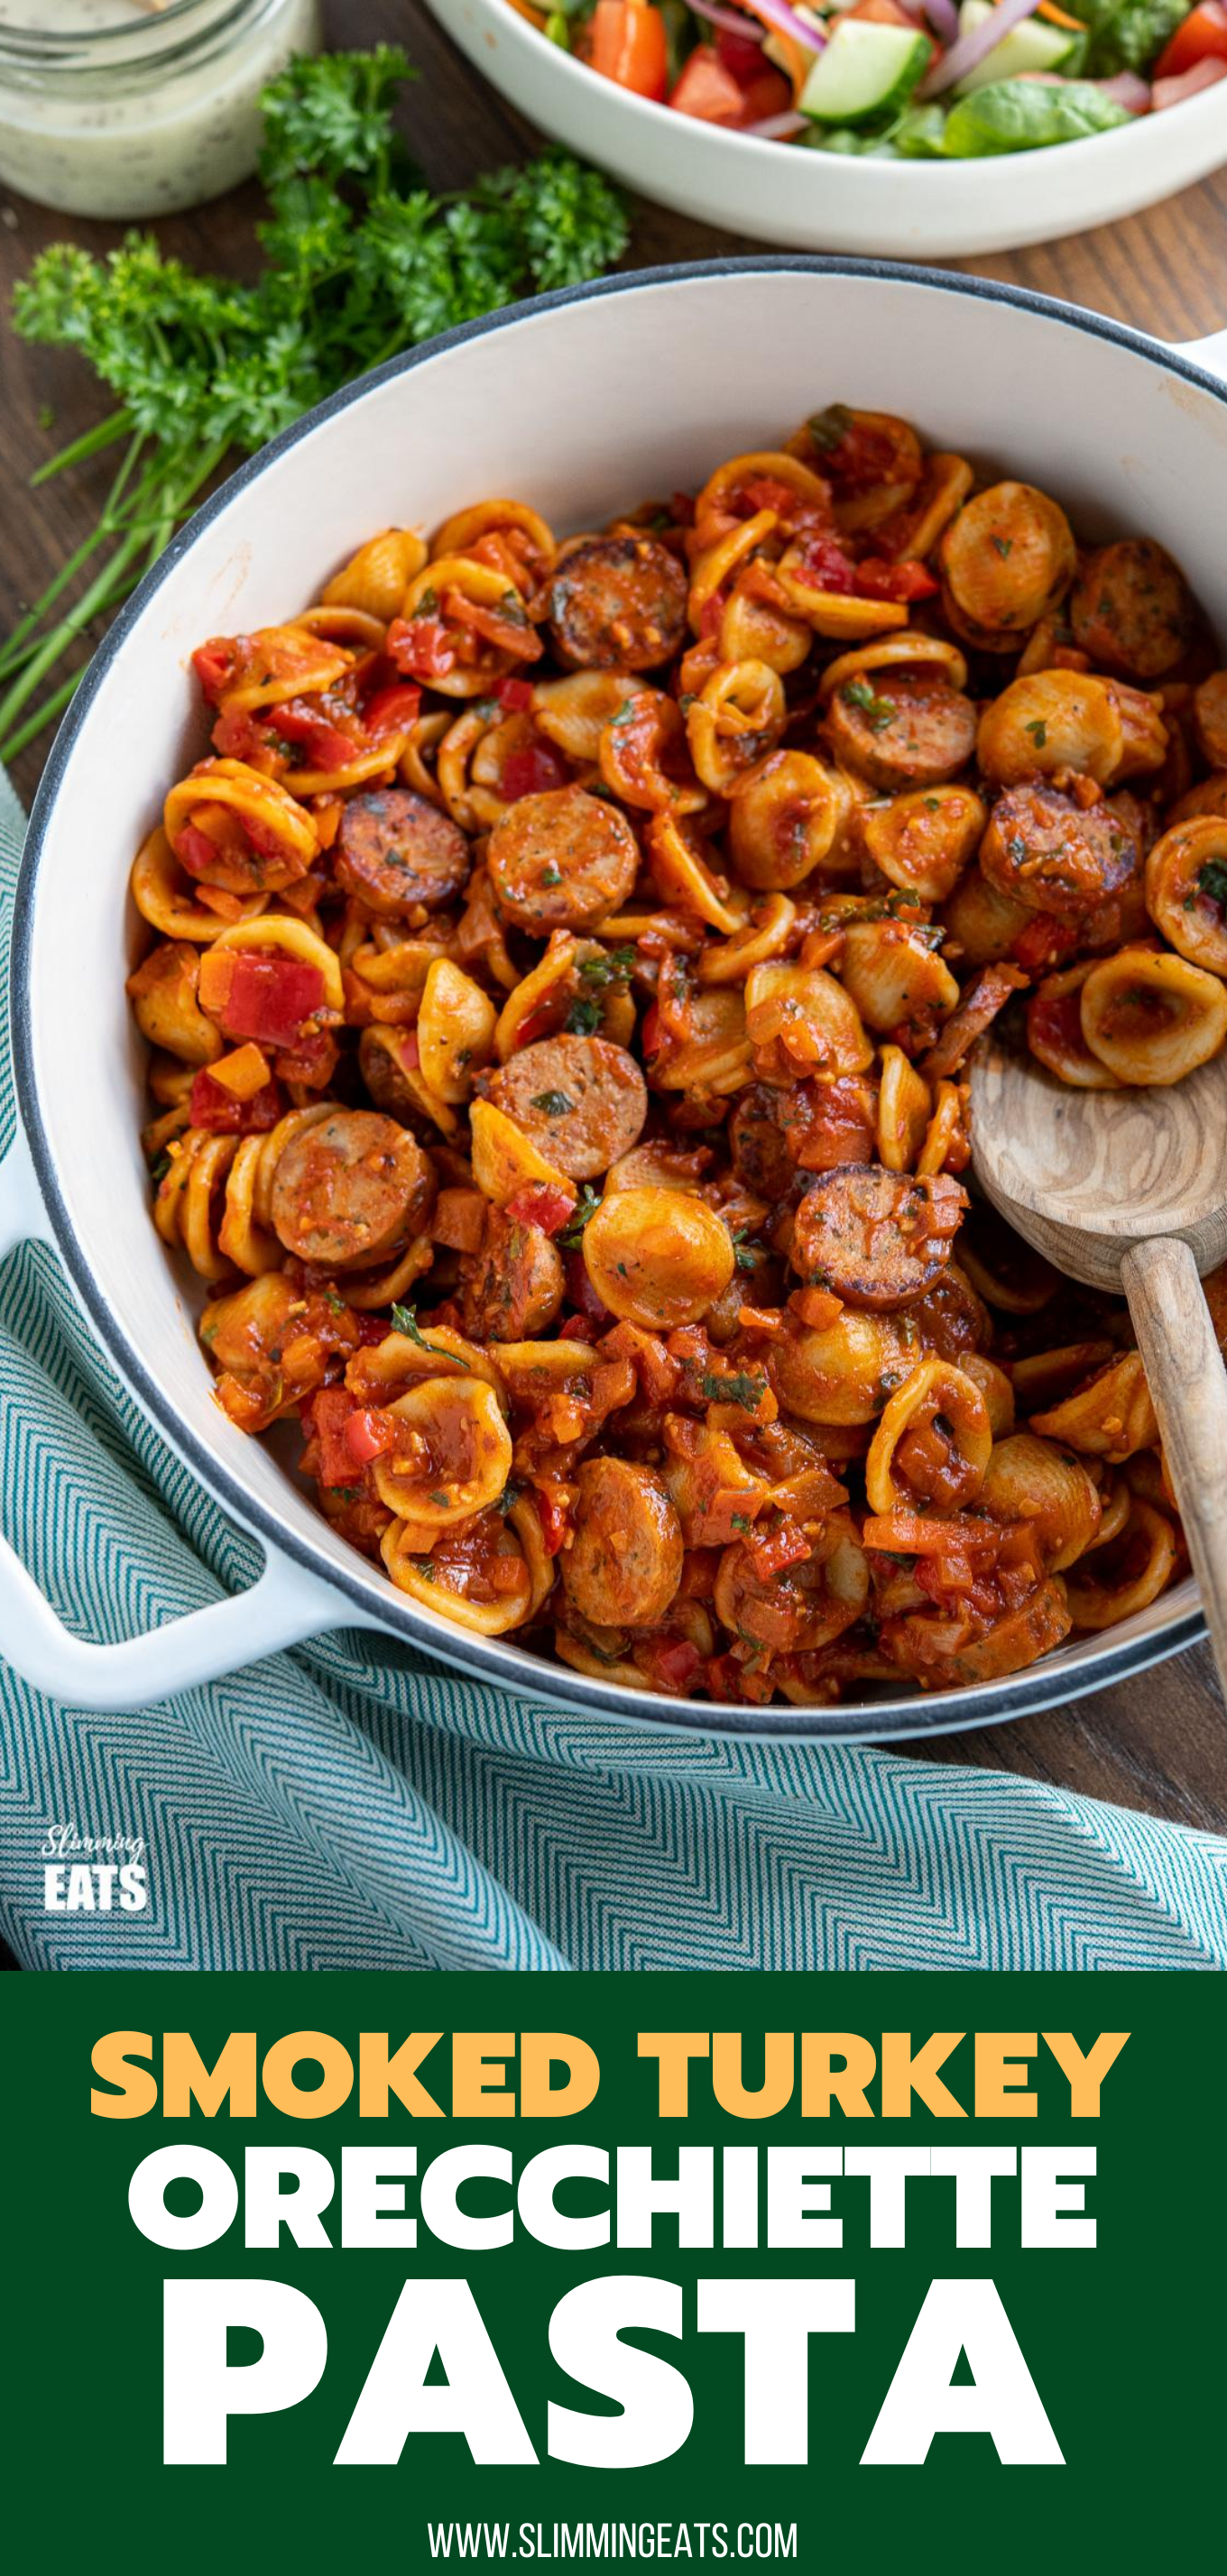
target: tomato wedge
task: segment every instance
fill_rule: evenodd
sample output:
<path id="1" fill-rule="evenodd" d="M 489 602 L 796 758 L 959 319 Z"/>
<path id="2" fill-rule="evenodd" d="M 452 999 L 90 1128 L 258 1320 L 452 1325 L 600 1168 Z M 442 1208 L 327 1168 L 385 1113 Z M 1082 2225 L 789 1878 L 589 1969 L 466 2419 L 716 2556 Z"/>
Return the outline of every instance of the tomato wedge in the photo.
<path id="1" fill-rule="evenodd" d="M 668 51 L 664 14 L 649 0 L 597 0 L 590 27 L 591 65 L 597 72 L 649 100 L 664 101 L 668 78 Z"/>
<path id="2" fill-rule="evenodd" d="M 1179 77 L 1201 62 L 1215 57 L 1227 63 L 1227 9 L 1221 0 L 1200 0 L 1171 37 L 1154 68 L 1153 77 L 1157 82 Z"/>

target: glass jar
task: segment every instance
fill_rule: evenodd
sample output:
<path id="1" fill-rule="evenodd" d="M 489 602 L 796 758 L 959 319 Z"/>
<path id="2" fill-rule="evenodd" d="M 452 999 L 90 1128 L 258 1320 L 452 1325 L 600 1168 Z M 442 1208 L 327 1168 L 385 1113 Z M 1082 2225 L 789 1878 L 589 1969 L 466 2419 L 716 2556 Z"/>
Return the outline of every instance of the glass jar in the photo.
<path id="1" fill-rule="evenodd" d="M 214 198 L 252 173 L 260 144 L 259 91 L 294 55 L 318 50 L 321 40 L 318 0 L 174 0 L 159 10 L 147 0 L 0 0 L 0 180 L 45 206 L 85 216 L 124 219 L 169 213 Z"/>

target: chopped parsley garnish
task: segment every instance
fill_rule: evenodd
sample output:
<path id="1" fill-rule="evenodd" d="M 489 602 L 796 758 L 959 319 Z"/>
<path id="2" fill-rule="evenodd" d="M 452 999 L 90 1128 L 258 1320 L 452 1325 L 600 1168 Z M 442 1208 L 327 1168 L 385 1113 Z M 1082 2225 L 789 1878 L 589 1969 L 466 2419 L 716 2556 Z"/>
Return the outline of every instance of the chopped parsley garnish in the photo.
<path id="1" fill-rule="evenodd" d="M 164 1147 L 149 1164 L 149 1176 L 152 1186 L 157 1189 L 172 1168 L 172 1158 Z"/>
<path id="2" fill-rule="evenodd" d="M 1024 728 L 1031 737 L 1037 748 L 1043 748 L 1047 742 L 1047 725 L 1042 719 L 1036 719 L 1027 723 Z"/>
<path id="3" fill-rule="evenodd" d="M 551 1119 L 563 1117 L 571 1112 L 575 1105 L 571 1098 L 560 1090 L 549 1090 L 532 1097 L 531 1106 Z"/>
<path id="4" fill-rule="evenodd" d="M 748 1229 L 744 1227 L 737 1230 L 732 1236 L 736 1269 L 743 1271 L 753 1270 L 757 1265 L 757 1256 L 755 1248 L 749 1239 Z"/>
<path id="5" fill-rule="evenodd" d="M 565 1225 L 554 1239 L 559 1248 L 566 1250 L 578 1250 L 581 1246 L 583 1231 L 589 1219 L 601 1202 L 599 1195 L 585 1182 L 580 1201 Z"/>
<path id="6" fill-rule="evenodd" d="M 807 426 L 815 446 L 825 452 L 832 452 L 842 444 L 853 426 L 853 413 L 846 405 L 836 403 L 828 406 L 808 419 Z"/>
<path id="7" fill-rule="evenodd" d="M 993 533 L 989 539 L 995 550 L 1002 559 L 1008 558 L 1012 550 L 1012 540 Z"/>
<path id="8" fill-rule="evenodd" d="M 363 1487 L 339 1486 L 331 1486 L 326 1489 L 334 1498 L 348 1504 L 358 1502 L 363 1499 Z"/>
<path id="9" fill-rule="evenodd" d="M 877 695 L 867 680 L 859 677 L 844 685 L 841 694 L 846 703 L 860 710 L 866 717 L 873 731 L 879 732 L 892 722 L 897 710 L 894 700 Z"/>
<path id="10" fill-rule="evenodd" d="M 593 999 L 581 998 L 573 1003 L 564 1022 L 565 1032 L 585 1037 L 594 1035 L 601 1026 L 601 1005 Z"/>
<path id="11" fill-rule="evenodd" d="M 325 1301 L 333 1311 L 339 1314 L 347 1313 L 346 1302 L 331 1286 L 324 1291 Z"/>
<path id="12" fill-rule="evenodd" d="M 437 616 L 439 605 L 439 597 L 433 586 L 428 586 L 416 604 L 412 613 L 413 619 Z"/>
<path id="13" fill-rule="evenodd" d="M 731 1517 L 731 1527 L 742 1534 L 749 1534 L 752 1527 L 751 1521 L 745 1514 L 735 1513 Z"/>
<path id="14" fill-rule="evenodd" d="M 521 1499 L 523 1489 L 510 1481 L 497 1499 L 495 1507 L 505 1519 Z"/>
<path id="15" fill-rule="evenodd" d="M 633 973 L 636 962 L 636 952 L 632 946 L 621 946 L 584 958 L 579 964 L 578 973 L 581 980 L 599 990 L 614 984 L 625 984 Z"/>
<path id="16" fill-rule="evenodd" d="M 543 887 L 549 889 L 557 888 L 562 882 L 562 871 L 552 862 L 541 871 L 540 882 Z"/>
<path id="17" fill-rule="evenodd" d="M 420 1330 L 415 1309 L 410 1305 L 395 1303 L 390 1310 L 393 1328 L 403 1334 L 418 1346 L 434 1355 L 446 1358 L 467 1371 L 471 1364 L 458 1353 L 450 1352 L 443 1346 L 427 1339 Z"/>
<path id="18" fill-rule="evenodd" d="M 1197 886 L 1199 893 L 1227 916 L 1227 863 L 1220 859 L 1211 859 L 1198 871 Z"/>
<path id="19" fill-rule="evenodd" d="M 700 1383 L 700 1393 L 705 1401 L 715 1403 L 731 1403 L 752 1411 L 758 1408 L 766 1391 L 766 1377 L 748 1372 L 733 1372 L 723 1378 L 713 1373 L 705 1374 Z"/>

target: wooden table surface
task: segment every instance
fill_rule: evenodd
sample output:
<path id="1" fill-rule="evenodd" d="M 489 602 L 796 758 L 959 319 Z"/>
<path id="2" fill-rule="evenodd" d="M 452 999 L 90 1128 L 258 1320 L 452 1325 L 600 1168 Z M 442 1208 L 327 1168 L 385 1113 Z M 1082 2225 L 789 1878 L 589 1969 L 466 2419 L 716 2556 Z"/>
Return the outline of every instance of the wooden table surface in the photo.
<path id="1" fill-rule="evenodd" d="M 1227 1720 L 1207 1653 L 1203 1648 L 1064 1710 L 917 1748 L 930 1756 L 1009 1770 L 1189 1824 L 1227 1832 Z M 1227 176 L 1227 172 L 1130 222 L 1036 249 L 965 264 L 976 272 L 1065 297 L 1177 341 L 1202 336 L 1227 322 Z M 86 531 L 104 477 L 80 473 L 51 482 L 33 506 L 24 487 L 36 463 L 99 416 L 98 397 L 86 372 L 68 355 L 28 349 L 4 333 L 0 368 L 0 635 L 44 585 Z M 432 185 L 443 190 L 520 153 L 535 138 L 445 39 L 417 0 L 332 0 L 325 17 L 333 44 L 367 45 L 384 38 L 404 41 L 423 76 L 405 100 L 405 131 Z M 192 261 L 240 273 L 253 255 L 251 224 L 260 200 L 254 187 L 161 227 L 167 247 Z M 81 224 L 0 197 L 0 304 L 41 245 L 68 232 L 96 249 L 110 246 L 115 228 Z M 633 264 L 646 265 L 757 248 L 752 244 L 640 203 L 635 210 Z M 18 785 L 28 797 L 36 783 L 41 745 L 18 763 Z"/>

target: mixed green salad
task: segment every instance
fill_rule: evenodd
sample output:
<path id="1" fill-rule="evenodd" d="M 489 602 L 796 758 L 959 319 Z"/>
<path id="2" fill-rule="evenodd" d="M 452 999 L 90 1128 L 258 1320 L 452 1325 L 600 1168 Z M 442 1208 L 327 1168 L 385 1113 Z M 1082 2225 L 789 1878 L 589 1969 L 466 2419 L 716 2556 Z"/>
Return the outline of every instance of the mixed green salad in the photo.
<path id="1" fill-rule="evenodd" d="M 1082 139 L 1164 110 L 1227 77 L 1227 0 L 1064 0 L 850 0 L 653 0 L 556 0 L 546 8 L 508 0 L 546 36 L 615 84 L 693 118 L 809 149 L 882 157 L 962 159 L 1022 151 Z"/>

